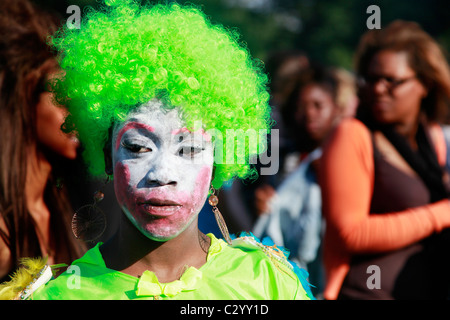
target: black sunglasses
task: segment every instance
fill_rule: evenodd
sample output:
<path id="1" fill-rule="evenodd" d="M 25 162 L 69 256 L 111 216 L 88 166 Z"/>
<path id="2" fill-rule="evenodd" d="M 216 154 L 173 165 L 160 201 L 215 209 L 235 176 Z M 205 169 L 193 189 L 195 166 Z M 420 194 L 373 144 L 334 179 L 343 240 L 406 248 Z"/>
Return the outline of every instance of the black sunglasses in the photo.
<path id="1" fill-rule="evenodd" d="M 364 87 L 369 85 L 373 86 L 382 81 L 384 85 L 389 89 L 387 90 L 392 90 L 401 85 L 409 81 L 417 78 L 415 75 L 410 77 L 404 78 L 397 78 L 386 76 L 382 76 L 370 75 L 372 76 L 367 76 L 359 77 L 358 80 L 358 84 L 360 87 Z"/>

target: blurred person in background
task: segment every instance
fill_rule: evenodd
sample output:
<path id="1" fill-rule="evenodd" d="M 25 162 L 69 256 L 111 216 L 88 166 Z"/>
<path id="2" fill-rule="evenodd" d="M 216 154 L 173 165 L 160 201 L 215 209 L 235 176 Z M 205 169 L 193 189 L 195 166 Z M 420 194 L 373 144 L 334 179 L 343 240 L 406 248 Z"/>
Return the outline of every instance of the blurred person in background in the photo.
<path id="1" fill-rule="evenodd" d="M 302 72 L 292 93 L 284 106 L 283 119 L 287 126 L 290 138 L 295 144 L 295 151 L 287 155 L 284 171 L 279 173 L 278 178 L 282 182 L 275 188 L 268 183 L 257 189 L 255 195 L 257 208 L 260 215 L 254 229 L 255 235 L 259 237 L 270 237 L 276 245 L 287 247 L 290 251 L 290 257 L 310 273 L 309 281 L 314 285 L 313 290 L 315 295 L 319 297 L 323 287 L 323 274 L 320 255 L 320 248 L 323 228 L 322 217 L 321 192 L 317 179 L 318 168 L 322 151 L 322 145 L 332 130 L 342 117 L 352 114 L 354 109 L 356 95 L 354 83 L 351 74 L 343 70 L 313 66 Z"/>
<path id="2" fill-rule="evenodd" d="M 83 246 L 77 242 L 70 229 L 72 207 L 62 182 L 63 175 L 70 171 L 68 167 L 77 156 L 78 142 L 75 137 L 64 134 L 60 128 L 64 121 L 66 110 L 53 104 L 52 93 L 48 91 L 48 83 L 59 70 L 54 54 L 46 44 L 47 36 L 56 31 L 59 22 L 56 17 L 39 9 L 26 0 L 1 0 L 0 5 L 0 204 L 0 281 L 9 280 L 8 275 L 17 268 L 22 257 L 47 256 L 49 263 L 68 263 L 82 254 Z"/>
<path id="3" fill-rule="evenodd" d="M 270 53 L 265 63 L 265 68 L 269 78 L 270 104 L 272 108 L 272 118 L 274 122 L 273 130 L 278 130 L 278 137 L 273 139 L 272 134 L 268 136 L 269 141 L 268 145 L 269 149 L 268 154 L 271 154 L 271 149 L 277 150 L 279 157 L 273 157 L 270 166 L 277 167 L 279 172 L 283 171 L 283 167 L 285 156 L 292 152 L 295 147 L 282 117 L 283 109 L 292 93 L 298 83 L 300 73 L 309 66 L 310 62 L 306 53 L 300 50 L 290 49 L 285 50 L 277 50 Z M 232 233 L 238 233 L 244 230 L 251 230 L 258 218 L 258 210 L 255 206 L 255 191 L 262 185 L 275 185 L 279 183 L 278 175 L 263 175 L 259 174 L 257 179 L 233 180 L 224 185 L 218 196 L 220 200 L 220 208 L 227 220 L 228 227 Z M 214 220 L 207 213 L 210 209 L 207 204 L 200 214 L 199 224 L 203 230 L 219 234 Z M 257 158 L 256 168 L 260 173 L 261 167 L 267 166 L 260 163 Z"/>
<path id="4" fill-rule="evenodd" d="M 383 29 L 369 31 L 361 38 L 356 57 L 356 69 L 359 80 L 359 93 L 358 120 L 350 118 L 342 121 L 335 131 L 324 149 L 320 174 L 326 230 L 324 240 L 324 262 L 326 273 L 326 286 L 324 294 L 326 299 L 447 299 L 449 280 L 448 271 L 450 266 L 448 252 L 450 245 L 448 230 L 450 223 L 450 204 L 448 198 L 447 174 L 443 168 L 446 160 L 445 142 L 439 122 L 445 119 L 448 100 L 450 96 L 450 72 L 444 55 L 438 44 L 414 22 L 395 21 Z"/>

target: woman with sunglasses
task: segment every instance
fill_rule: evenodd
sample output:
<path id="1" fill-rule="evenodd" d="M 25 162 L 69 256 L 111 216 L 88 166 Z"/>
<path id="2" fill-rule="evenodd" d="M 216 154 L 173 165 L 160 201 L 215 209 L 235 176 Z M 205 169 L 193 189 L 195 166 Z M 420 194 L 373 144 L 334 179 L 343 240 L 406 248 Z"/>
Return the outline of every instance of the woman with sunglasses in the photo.
<path id="1" fill-rule="evenodd" d="M 445 141 L 440 124 L 444 121 L 447 100 L 450 96 L 450 72 L 442 51 L 436 42 L 415 23 L 396 21 L 383 29 L 370 31 L 362 37 L 357 53 L 356 67 L 359 78 L 359 96 L 358 119 L 346 119 L 339 125 L 325 148 L 321 170 L 324 212 L 327 226 L 324 243 L 324 260 L 327 278 L 325 299 L 446 299 L 448 292 L 450 259 L 445 253 L 450 244 L 448 228 L 450 224 L 450 209 L 448 186 L 448 174 L 443 168 L 446 161 Z"/>

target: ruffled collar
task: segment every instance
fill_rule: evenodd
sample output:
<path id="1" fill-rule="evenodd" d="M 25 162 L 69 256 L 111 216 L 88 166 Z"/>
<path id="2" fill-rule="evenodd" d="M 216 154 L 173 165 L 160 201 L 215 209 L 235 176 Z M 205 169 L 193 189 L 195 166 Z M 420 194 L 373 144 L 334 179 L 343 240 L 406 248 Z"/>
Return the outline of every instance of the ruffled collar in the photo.
<path id="1" fill-rule="evenodd" d="M 135 292 L 137 297 L 154 296 L 163 296 L 172 297 L 184 291 L 192 291 L 198 289 L 201 283 L 202 275 L 201 269 L 209 263 L 212 257 L 221 252 L 222 250 L 227 244 L 223 241 L 216 238 L 211 234 L 207 234 L 211 239 L 211 244 L 207 256 L 206 263 L 199 269 L 192 267 L 186 268 L 180 279 L 167 283 L 160 283 L 153 271 L 146 270 L 138 280 L 137 287 Z"/>

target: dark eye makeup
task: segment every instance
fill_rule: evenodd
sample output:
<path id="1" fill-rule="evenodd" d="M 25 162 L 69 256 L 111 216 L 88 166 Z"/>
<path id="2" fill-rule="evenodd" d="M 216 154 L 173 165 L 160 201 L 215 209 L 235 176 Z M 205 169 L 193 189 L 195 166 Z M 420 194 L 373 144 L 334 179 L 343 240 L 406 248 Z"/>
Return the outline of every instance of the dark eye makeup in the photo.
<path id="1" fill-rule="evenodd" d="M 122 143 L 121 143 L 124 148 L 133 153 L 142 153 L 154 151 L 151 148 L 147 147 L 135 143 L 125 142 L 127 141 L 122 141 Z"/>

